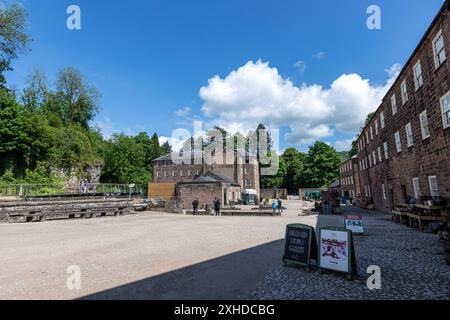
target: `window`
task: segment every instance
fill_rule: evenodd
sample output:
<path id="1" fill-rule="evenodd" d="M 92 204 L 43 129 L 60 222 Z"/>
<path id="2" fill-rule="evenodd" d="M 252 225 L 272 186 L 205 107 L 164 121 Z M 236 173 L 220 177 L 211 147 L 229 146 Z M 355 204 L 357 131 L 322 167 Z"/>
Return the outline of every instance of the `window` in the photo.
<path id="1" fill-rule="evenodd" d="M 164 177 L 167 177 L 167 171 L 164 171 Z"/>
<path id="2" fill-rule="evenodd" d="M 370 153 L 369 156 L 369 167 L 372 167 L 372 159 Z"/>
<path id="3" fill-rule="evenodd" d="M 385 184 L 382 184 L 382 188 L 383 198 L 385 200 L 387 200 L 387 198 Z"/>
<path id="4" fill-rule="evenodd" d="M 381 112 L 380 115 L 381 128 L 384 129 L 385 127 L 385 121 L 384 112 Z"/>
<path id="5" fill-rule="evenodd" d="M 372 153 L 373 161 L 374 165 L 376 165 L 377 164 L 376 155 L 375 149 Z"/>
<path id="6" fill-rule="evenodd" d="M 415 198 L 418 199 L 420 197 L 421 193 L 420 186 L 420 182 L 419 178 L 413 178 L 413 186 Z"/>
<path id="7" fill-rule="evenodd" d="M 369 144 L 369 134 L 367 130 L 366 133 L 366 144 Z"/>
<path id="8" fill-rule="evenodd" d="M 172 177 L 175 177 L 175 172 L 176 171 L 172 170 Z"/>
<path id="9" fill-rule="evenodd" d="M 379 128 L 378 119 L 376 119 L 375 122 L 375 134 L 378 135 L 379 133 Z"/>
<path id="10" fill-rule="evenodd" d="M 443 125 L 444 129 L 450 127 L 450 90 L 445 96 L 440 99 L 442 115 L 443 119 Z"/>
<path id="11" fill-rule="evenodd" d="M 414 75 L 415 89 L 418 90 L 423 84 L 423 77 L 421 65 L 420 59 L 414 66 L 413 71 Z"/>
<path id="12" fill-rule="evenodd" d="M 411 123 L 408 123 L 405 128 L 406 132 L 407 140 L 407 146 L 410 147 L 414 145 L 413 135 Z"/>
<path id="13" fill-rule="evenodd" d="M 382 162 L 382 154 L 381 147 L 378 147 L 378 152 L 379 162 Z"/>
<path id="14" fill-rule="evenodd" d="M 428 177 L 429 183 L 431 196 L 434 197 L 439 197 L 439 194 L 437 182 L 437 177 L 435 176 L 430 176 Z"/>
<path id="15" fill-rule="evenodd" d="M 433 41 L 433 49 L 435 64 L 436 69 L 446 60 L 446 56 L 445 52 L 443 34 L 442 35 L 442 30 L 440 30 Z"/>
<path id="16" fill-rule="evenodd" d="M 392 113 L 394 116 L 397 112 L 397 107 L 396 98 L 395 94 L 391 97 Z"/>
<path id="17" fill-rule="evenodd" d="M 180 177 L 184 176 L 183 175 L 183 171 L 181 169 L 180 171 Z"/>
<path id="18" fill-rule="evenodd" d="M 408 96 L 406 80 L 404 80 L 401 85 L 402 101 L 403 105 L 404 104 L 408 101 Z"/>
<path id="19" fill-rule="evenodd" d="M 424 112 L 420 114 L 420 120 L 422 136 L 423 139 L 426 139 L 430 137 L 430 133 L 429 126 L 428 122 L 427 111 L 424 111 Z"/>
<path id="20" fill-rule="evenodd" d="M 374 138 L 373 129 L 373 125 L 371 128 L 370 126 L 370 130 L 371 142 Z"/>
<path id="21" fill-rule="evenodd" d="M 157 171 L 157 177 L 160 177 L 160 173 L 161 172 Z"/>
<path id="22" fill-rule="evenodd" d="M 397 153 L 400 153 L 402 149 L 400 133 L 398 132 L 396 132 L 394 136 L 395 138 L 396 147 Z"/>
<path id="23" fill-rule="evenodd" d="M 384 147 L 385 159 L 388 159 L 389 158 L 388 147 L 388 143 L 386 142 L 384 142 L 383 147 Z"/>

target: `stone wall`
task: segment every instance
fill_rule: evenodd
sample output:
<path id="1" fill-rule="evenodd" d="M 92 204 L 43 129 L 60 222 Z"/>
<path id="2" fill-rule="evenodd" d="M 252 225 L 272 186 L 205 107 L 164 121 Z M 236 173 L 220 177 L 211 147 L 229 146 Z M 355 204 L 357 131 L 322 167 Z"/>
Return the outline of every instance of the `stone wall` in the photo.
<path id="1" fill-rule="evenodd" d="M 287 189 L 279 189 L 273 188 L 275 189 L 261 189 L 260 194 L 261 192 L 261 197 L 264 199 L 276 199 L 278 198 L 283 199 L 287 199 L 287 195 L 288 195 Z"/>
<path id="2" fill-rule="evenodd" d="M 200 208 L 204 208 L 207 204 L 211 208 L 213 204 L 214 198 L 219 198 L 223 206 L 223 199 L 224 189 L 222 183 L 218 182 L 209 182 L 205 183 L 204 182 L 200 183 L 181 183 L 177 184 L 178 208 L 183 209 L 191 209 L 193 201 L 197 198 L 199 199 L 199 204 Z"/>

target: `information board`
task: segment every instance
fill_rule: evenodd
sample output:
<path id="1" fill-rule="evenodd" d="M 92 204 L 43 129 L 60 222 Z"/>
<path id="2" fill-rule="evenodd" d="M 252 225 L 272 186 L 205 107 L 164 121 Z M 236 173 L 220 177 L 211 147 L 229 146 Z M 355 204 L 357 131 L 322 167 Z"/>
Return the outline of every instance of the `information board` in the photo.
<path id="1" fill-rule="evenodd" d="M 283 259 L 283 263 L 292 263 L 300 265 L 305 266 L 309 269 L 311 259 L 317 260 L 317 240 L 314 229 L 310 226 L 299 224 L 292 224 L 287 226 L 286 231 L 286 236 L 285 249 Z"/>
<path id="2" fill-rule="evenodd" d="M 364 232 L 363 224 L 363 220 L 362 216 L 358 215 L 346 215 L 345 218 L 345 228 L 353 232 L 353 234 L 363 234 Z"/>

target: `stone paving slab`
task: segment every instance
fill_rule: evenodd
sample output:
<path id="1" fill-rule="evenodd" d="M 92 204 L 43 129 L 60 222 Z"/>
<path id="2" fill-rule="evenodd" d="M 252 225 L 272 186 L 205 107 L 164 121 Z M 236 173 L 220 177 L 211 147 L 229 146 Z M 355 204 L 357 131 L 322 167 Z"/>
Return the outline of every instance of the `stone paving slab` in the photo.
<path id="1" fill-rule="evenodd" d="M 446 265 L 444 257 L 436 235 L 422 233 L 391 221 L 389 216 L 374 212 L 369 213 L 356 208 L 345 208 L 344 212 L 352 212 L 364 215 L 365 236 L 354 236 L 355 248 L 358 265 L 358 277 L 352 281 L 346 280 L 345 275 L 330 272 L 320 275 L 315 269 L 310 274 L 299 268 L 283 267 L 281 262 L 250 295 L 248 299 L 328 300 L 363 300 L 367 299 L 410 300 L 420 299 L 431 300 L 437 299 L 450 300 L 450 267 Z M 381 268 L 381 290 L 368 290 L 366 283 L 369 276 L 366 272 L 367 266 L 376 265 Z M 343 225 L 343 216 L 325 217 L 321 215 L 318 222 L 319 226 Z"/>

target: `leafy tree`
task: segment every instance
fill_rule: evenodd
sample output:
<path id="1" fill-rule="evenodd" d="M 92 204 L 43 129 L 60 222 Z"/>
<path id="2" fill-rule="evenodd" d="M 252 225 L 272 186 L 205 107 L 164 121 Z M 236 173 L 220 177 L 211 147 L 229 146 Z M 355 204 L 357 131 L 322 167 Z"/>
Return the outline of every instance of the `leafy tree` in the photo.
<path id="1" fill-rule="evenodd" d="M 3 72 L 12 70 L 11 64 L 13 60 L 17 58 L 19 54 L 25 51 L 27 44 L 31 39 L 24 33 L 24 31 L 26 24 L 26 19 L 27 15 L 23 7 L 15 4 L 7 7 L 4 2 L 0 0 L 0 88 L 5 88 L 6 82 Z"/>
<path id="2" fill-rule="evenodd" d="M 280 188 L 283 184 L 283 182 L 286 176 L 287 170 L 285 161 L 283 157 L 279 157 L 279 169 L 276 175 L 272 176 L 262 176 L 261 179 L 261 188 Z"/>
<path id="3" fill-rule="evenodd" d="M 166 142 L 162 144 L 161 149 L 162 149 L 162 153 L 165 155 L 166 154 L 171 154 L 173 151 L 171 146 L 167 140 Z"/>
<path id="4" fill-rule="evenodd" d="M 335 149 L 324 143 L 319 141 L 310 147 L 305 159 L 304 166 L 304 173 L 302 179 L 302 186 L 307 187 L 316 188 L 325 186 L 339 178 L 338 168 L 341 161 Z"/>
<path id="5" fill-rule="evenodd" d="M 290 194 L 297 193 L 300 187 L 302 172 L 303 174 L 303 164 L 305 155 L 294 148 L 287 148 L 281 157 L 284 161 L 286 165 L 286 173 L 284 177 L 282 187 L 287 189 Z"/>
<path id="6" fill-rule="evenodd" d="M 151 179 L 151 175 L 150 168 L 145 166 L 145 155 L 144 146 L 138 143 L 134 137 L 129 137 L 123 134 L 114 134 L 113 138 L 108 141 L 104 154 L 105 164 L 102 176 L 103 181 L 125 184 L 133 183 L 141 185 L 148 183 Z"/>
<path id="7" fill-rule="evenodd" d="M 64 117 L 66 121 L 79 124 L 86 128 L 89 128 L 89 123 L 94 117 L 99 108 L 98 103 L 100 96 L 96 88 L 88 84 L 82 74 L 76 68 L 65 68 L 58 73 L 57 78 L 57 93 L 55 98 L 64 106 Z"/>

